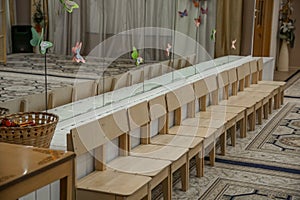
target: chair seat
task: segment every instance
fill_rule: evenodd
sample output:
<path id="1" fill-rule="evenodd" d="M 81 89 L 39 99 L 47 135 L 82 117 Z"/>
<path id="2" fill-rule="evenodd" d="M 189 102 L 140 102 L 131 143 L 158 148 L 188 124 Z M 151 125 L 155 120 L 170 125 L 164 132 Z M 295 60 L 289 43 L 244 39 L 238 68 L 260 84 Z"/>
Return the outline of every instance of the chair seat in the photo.
<path id="1" fill-rule="evenodd" d="M 112 170 L 108 170 L 104 171 L 95 171 L 86 176 L 78 181 L 76 186 L 78 190 L 85 190 L 102 193 L 115 194 L 121 196 L 128 196 L 132 195 L 151 181 L 151 178 L 146 176 L 137 175 L 117 172 Z M 127 184 L 120 184 L 125 183 Z"/>
<path id="2" fill-rule="evenodd" d="M 195 117 L 197 118 L 204 119 L 208 118 L 213 120 L 216 119 L 223 121 L 224 121 L 225 124 L 227 122 L 233 120 L 236 118 L 237 114 L 233 113 L 226 113 L 226 114 L 223 112 L 217 112 L 205 111 L 201 111 L 197 113 L 196 113 Z"/>
<path id="3" fill-rule="evenodd" d="M 194 148 L 202 143 L 204 139 L 199 137 L 191 137 L 178 135 L 164 134 L 160 134 L 162 135 L 157 135 L 151 138 L 151 143 L 153 144 L 162 145 L 177 146 L 175 147 L 190 148 L 190 149 Z"/>
<path id="4" fill-rule="evenodd" d="M 133 174 L 137 174 L 147 176 L 154 177 L 164 170 L 170 166 L 171 162 L 166 160 L 160 160 L 156 159 L 144 158 L 132 156 L 120 156 L 107 163 L 107 165 L 110 169 L 122 172 Z"/>
<path id="5" fill-rule="evenodd" d="M 258 81 L 258 84 L 275 85 L 284 86 L 286 85 L 286 82 L 280 81 L 268 81 L 264 80 L 262 81 Z"/>
<path id="6" fill-rule="evenodd" d="M 199 127 L 187 126 L 173 126 L 173 127 L 169 129 L 169 134 L 179 135 L 195 137 L 199 137 L 204 138 L 204 148 L 215 142 L 215 138 L 219 137 L 216 135 L 221 135 L 222 132 L 220 130 L 212 128 Z"/>
<path id="7" fill-rule="evenodd" d="M 242 107 L 227 106 L 221 105 L 211 105 L 207 107 L 207 111 L 218 112 L 234 113 L 238 114 L 245 111 L 246 109 Z"/>
<path id="8" fill-rule="evenodd" d="M 223 100 L 219 102 L 220 105 L 231 106 L 243 107 L 247 108 L 251 108 L 255 106 L 257 102 L 256 100 L 249 96 L 249 98 L 245 98 L 241 96 L 242 97 L 238 96 L 232 96 L 227 100 Z"/>
<path id="9" fill-rule="evenodd" d="M 251 86 L 246 88 L 251 88 L 253 90 L 265 92 L 272 92 L 278 89 L 279 89 L 280 86 L 276 85 L 272 85 L 256 84 L 251 84 L 253 85 L 249 85 Z"/>
<path id="10" fill-rule="evenodd" d="M 188 152 L 188 149 L 186 148 L 170 146 L 165 146 L 152 144 L 148 144 L 144 145 L 142 144 L 130 150 L 130 156 L 133 156 L 157 159 L 164 160 L 168 160 L 173 162 L 179 159 L 185 154 Z"/>
<path id="11" fill-rule="evenodd" d="M 220 129 L 224 128 L 224 126 L 225 122 L 221 120 L 212 120 L 211 118 L 201 119 L 200 121 L 200 118 L 187 118 L 181 122 L 181 125 L 185 126 L 202 127 L 218 129 Z"/>

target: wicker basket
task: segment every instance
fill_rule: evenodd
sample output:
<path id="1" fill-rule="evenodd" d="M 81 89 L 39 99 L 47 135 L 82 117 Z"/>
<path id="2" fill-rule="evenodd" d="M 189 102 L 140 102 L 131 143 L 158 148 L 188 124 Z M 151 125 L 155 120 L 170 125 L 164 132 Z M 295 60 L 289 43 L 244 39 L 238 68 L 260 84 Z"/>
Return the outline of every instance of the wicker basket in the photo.
<path id="1" fill-rule="evenodd" d="M 7 114 L 9 111 L 9 109 L 0 107 L 0 116 Z"/>
<path id="2" fill-rule="evenodd" d="M 39 147 L 49 148 L 52 139 L 58 120 L 58 116 L 50 113 L 42 112 L 26 112 L 22 113 L 18 113 L 0 116 L 0 120 L 7 118 L 15 121 L 19 123 L 34 121 L 35 126 L 20 127 L 0 127 L 0 142 L 5 142 L 10 143 L 27 145 Z"/>

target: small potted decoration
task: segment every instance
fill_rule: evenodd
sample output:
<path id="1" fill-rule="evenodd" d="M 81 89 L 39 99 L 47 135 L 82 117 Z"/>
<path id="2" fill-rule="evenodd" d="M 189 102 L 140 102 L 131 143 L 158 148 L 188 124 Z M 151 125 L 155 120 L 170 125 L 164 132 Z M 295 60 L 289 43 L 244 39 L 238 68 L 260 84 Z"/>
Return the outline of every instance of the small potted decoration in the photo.
<path id="1" fill-rule="evenodd" d="M 293 8 L 292 7 L 292 0 L 282 0 L 282 5 L 280 10 L 279 27 L 280 25 L 279 32 L 279 37 L 281 41 L 281 46 L 279 56 L 278 67 L 278 71 L 288 71 L 289 65 L 289 54 L 288 47 L 292 48 L 294 47 L 295 35 L 294 31 L 295 29 L 295 21 L 292 17 Z"/>

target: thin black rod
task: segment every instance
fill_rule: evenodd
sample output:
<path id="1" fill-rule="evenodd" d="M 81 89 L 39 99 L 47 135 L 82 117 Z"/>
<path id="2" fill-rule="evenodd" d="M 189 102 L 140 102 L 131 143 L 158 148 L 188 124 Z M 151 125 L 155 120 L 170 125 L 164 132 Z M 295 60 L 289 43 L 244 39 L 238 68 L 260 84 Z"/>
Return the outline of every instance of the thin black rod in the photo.
<path id="1" fill-rule="evenodd" d="M 199 29 L 201 25 L 201 24 L 200 22 L 199 27 L 195 26 L 196 28 L 196 39 L 195 44 L 196 42 L 196 48 L 195 46 L 196 50 L 196 55 L 195 62 L 196 64 L 196 59 L 198 56 L 198 39 Z M 199 4 L 199 9 L 197 11 L 197 17 L 196 15 L 197 19 L 200 15 L 200 10 L 202 5 Z M 194 73 L 197 74 L 197 70 L 195 65 L 194 68 Z M 202 19 L 201 17 L 201 21 L 202 23 Z M 191 64 L 193 64 L 192 62 Z"/>
<path id="2" fill-rule="evenodd" d="M 45 69 L 45 101 L 46 107 L 45 105 L 46 109 L 46 112 L 48 112 L 48 91 L 47 87 L 48 89 L 47 84 L 47 55 L 46 57 L 47 53 L 47 51 L 44 56 L 45 60 L 44 62 L 45 64 L 44 63 Z"/>
<path id="3" fill-rule="evenodd" d="M 144 71 L 143 76 L 144 76 L 143 79 L 143 85 L 142 83 L 143 91 L 144 94 L 145 90 L 145 77 L 144 72 L 145 74 L 144 69 L 146 61 L 146 51 L 145 46 L 146 48 L 145 44 L 145 40 L 146 40 L 145 36 L 146 34 L 145 30 L 146 24 L 146 2 L 147 4 L 146 0 L 145 0 L 144 5 L 144 51 L 143 49 L 144 55 L 144 62 L 142 68 L 143 66 L 143 73 Z"/>
<path id="4" fill-rule="evenodd" d="M 174 71 L 175 71 L 174 68 L 175 52 L 174 54 L 175 49 L 176 37 L 176 29 L 177 13 L 177 1 L 172 1 L 175 2 L 174 17 L 173 32 L 174 33 L 173 36 L 173 43 L 172 47 L 173 49 L 173 53 L 171 54 L 172 60 L 172 83 L 174 80 L 174 74 L 175 76 Z"/>
<path id="5" fill-rule="evenodd" d="M 102 43 L 103 42 L 102 48 L 102 52 L 104 52 L 103 50 L 105 50 L 104 45 L 105 44 L 104 39 L 107 38 L 103 35 L 105 35 L 104 28 L 105 30 L 105 13 L 104 4 L 105 6 L 104 1 L 106 0 L 102 0 L 102 7 L 103 11 L 102 14 L 103 12 L 102 23 L 102 28 L 103 26 L 102 31 L 103 39 Z M 103 82 L 102 81 L 103 87 L 103 92 L 102 90 L 103 94 L 102 93 L 103 101 L 103 108 L 105 104 L 105 74 L 106 70 L 104 67 L 104 70 L 102 74 L 102 78 Z M 106 66 L 105 65 L 105 56 L 103 56 L 103 65 L 102 67 Z M 104 53 L 101 54 L 104 55 Z"/>

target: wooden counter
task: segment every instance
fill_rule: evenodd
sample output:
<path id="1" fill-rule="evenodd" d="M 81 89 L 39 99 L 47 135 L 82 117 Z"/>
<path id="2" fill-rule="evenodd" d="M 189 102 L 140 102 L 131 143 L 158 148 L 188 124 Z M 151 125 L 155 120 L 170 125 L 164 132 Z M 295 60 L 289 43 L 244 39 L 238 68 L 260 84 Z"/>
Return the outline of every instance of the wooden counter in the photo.
<path id="1" fill-rule="evenodd" d="M 74 199 L 74 160 L 75 154 L 71 152 L 54 150 L 13 144 L 0 143 L 0 158 L 1 162 L 0 167 L 0 195 L 1 199 L 17 199 L 27 194 L 53 182 L 60 179 L 60 199 L 69 200 Z"/>

